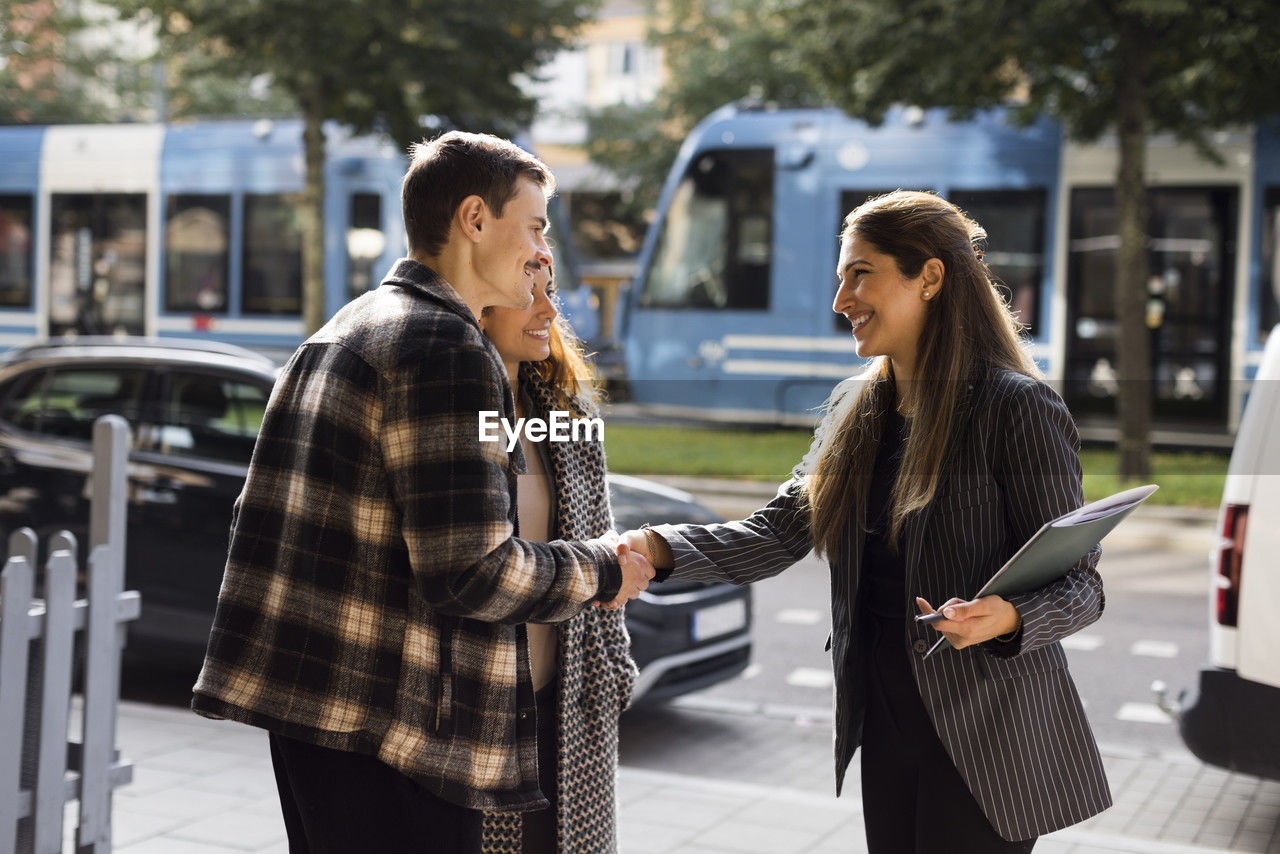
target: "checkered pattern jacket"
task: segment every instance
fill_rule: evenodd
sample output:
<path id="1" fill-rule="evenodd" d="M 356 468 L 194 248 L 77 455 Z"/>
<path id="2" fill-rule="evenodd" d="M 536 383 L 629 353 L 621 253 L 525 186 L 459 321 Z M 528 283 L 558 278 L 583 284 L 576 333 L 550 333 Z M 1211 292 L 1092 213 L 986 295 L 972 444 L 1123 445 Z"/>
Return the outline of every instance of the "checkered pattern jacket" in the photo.
<path id="1" fill-rule="evenodd" d="M 614 597 L 622 579 L 613 550 L 599 544 L 515 540 L 515 474 L 524 467 L 518 451 L 509 458 L 503 442 L 481 442 L 477 413 L 488 409 L 514 421 L 514 405 L 500 359 L 452 288 L 429 268 L 401 259 L 379 288 L 347 305 L 296 352 L 275 384 L 233 520 L 229 554 L 206 657 L 192 705 L 199 714 L 236 720 L 318 745 L 373 755 L 448 801 L 480 810 L 521 810 L 546 805 L 538 789 L 534 698 L 523 622 L 561 622 L 579 613 L 587 602 Z"/>
<path id="2" fill-rule="evenodd" d="M 637 674 L 622 613 L 592 607 L 558 626 L 557 668 L 558 682 L 558 750 L 557 754 L 558 806 L 558 851 L 562 854 L 610 854 L 617 851 L 615 783 L 617 766 L 618 717 L 628 704 Z M 571 540 L 601 536 L 612 527 L 602 442 L 546 443 L 556 495 L 552 537 Z M 483 854 L 521 854 L 521 816 L 513 813 L 485 813 Z M 552 387 L 523 365 L 519 384 L 532 402 L 532 415 L 544 418 L 557 407 Z"/>

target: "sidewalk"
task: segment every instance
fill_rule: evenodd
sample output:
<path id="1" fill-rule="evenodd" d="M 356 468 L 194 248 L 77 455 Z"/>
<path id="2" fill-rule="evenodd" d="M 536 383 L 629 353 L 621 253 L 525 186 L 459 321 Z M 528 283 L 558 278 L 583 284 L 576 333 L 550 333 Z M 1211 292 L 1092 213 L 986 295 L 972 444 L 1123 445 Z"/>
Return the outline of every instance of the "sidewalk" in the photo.
<path id="1" fill-rule="evenodd" d="M 121 751 L 135 763 L 135 782 L 117 790 L 114 813 L 114 850 L 120 854 L 288 854 L 263 732 L 233 723 L 209 721 L 180 708 L 123 702 L 118 715 Z M 623 766 L 618 777 L 622 850 L 626 854 L 841 854 L 865 851 L 857 788 L 840 800 L 822 794 Z M 1036 854 L 1155 854 L 1212 854 L 1224 852 L 1280 852 L 1280 785 L 1209 769 L 1187 756 L 1159 757 L 1125 756 L 1116 751 L 1104 751 L 1118 805 L 1089 822 L 1042 839 Z"/>

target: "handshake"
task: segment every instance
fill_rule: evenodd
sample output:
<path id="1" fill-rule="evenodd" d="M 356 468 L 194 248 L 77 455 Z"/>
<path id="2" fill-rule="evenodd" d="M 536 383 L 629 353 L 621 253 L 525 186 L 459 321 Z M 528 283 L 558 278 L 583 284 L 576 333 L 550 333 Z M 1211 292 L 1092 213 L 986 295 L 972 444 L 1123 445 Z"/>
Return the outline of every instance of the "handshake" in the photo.
<path id="1" fill-rule="evenodd" d="M 649 584 L 656 574 L 645 532 L 641 530 L 630 530 L 620 535 L 611 532 L 600 539 L 604 544 L 613 547 L 618 557 L 622 575 L 622 584 L 617 596 L 607 603 L 599 603 L 599 606 L 608 610 L 618 610 L 630 600 L 637 598 L 641 592 L 648 588 Z"/>

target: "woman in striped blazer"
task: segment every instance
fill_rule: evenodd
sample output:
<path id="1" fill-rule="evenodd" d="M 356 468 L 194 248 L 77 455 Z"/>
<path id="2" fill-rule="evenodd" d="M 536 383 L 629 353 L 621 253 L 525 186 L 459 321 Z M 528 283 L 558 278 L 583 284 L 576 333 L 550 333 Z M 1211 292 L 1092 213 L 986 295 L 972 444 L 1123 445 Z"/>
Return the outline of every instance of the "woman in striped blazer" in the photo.
<path id="1" fill-rule="evenodd" d="M 554 625 L 526 624 L 532 680 L 537 694 L 539 785 L 550 806 L 526 813 L 485 813 L 482 828 L 482 854 L 610 854 L 617 851 L 615 781 L 617 768 L 618 718 L 628 703 L 637 674 L 622 611 L 590 607 L 568 621 Z M 517 416 L 547 419 L 553 410 L 565 411 L 578 418 L 597 414 L 595 378 L 571 330 L 556 311 L 553 270 L 543 267 L 535 276 L 534 300 L 529 309 L 487 308 L 479 323 L 503 360 L 515 399 Z M 519 536 L 533 540 L 588 539 L 613 531 L 603 445 L 599 438 L 565 442 L 530 442 L 522 433 L 521 444 L 527 473 L 520 474 L 517 493 Z"/>
<path id="2" fill-rule="evenodd" d="M 837 385 L 809 452 L 769 504 L 743 521 L 709 526 L 659 526 L 625 535 L 624 543 L 680 577 L 744 583 L 777 574 L 814 549 L 831 564 L 833 665 L 836 685 L 835 748 L 837 795 L 853 753 L 861 745 L 864 812 L 869 850 L 879 852 L 1027 852 L 1038 836 L 1082 820 L 1110 806 L 1110 793 L 1099 755 L 1059 641 L 1099 618 L 1105 604 L 1096 548 L 1049 585 L 1029 594 L 966 600 L 1045 522 L 1082 504 L 1078 433 L 1062 399 L 1045 383 L 1018 340 L 1018 324 L 996 289 L 979 249 L 986 233 L 955 206 L 931 194 L 899 191 L 867 201 L 847 216 L 843 230 L 834 310 L 849 319 L 859 356 L 874 357 L 865 374 Z M 929 627 L 912 619 L 937 603 L 947 618 Z M 926 657 L 940 630 L 952 646 Z"/>

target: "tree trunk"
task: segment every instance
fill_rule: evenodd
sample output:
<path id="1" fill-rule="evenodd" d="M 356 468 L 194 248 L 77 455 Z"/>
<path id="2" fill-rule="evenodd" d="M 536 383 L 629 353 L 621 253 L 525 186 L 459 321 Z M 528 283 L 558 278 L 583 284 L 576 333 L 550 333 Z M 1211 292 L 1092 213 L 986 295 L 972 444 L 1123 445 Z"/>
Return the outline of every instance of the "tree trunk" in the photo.
<path id="1" fill-rule="evenodd" d="M 1151 359 L 1151 337 L 1145 322 L 1148 271 L 1147 244 L 1148 203 L 1145 181 L 1145 164 L 1147 125 L 1146 90 L 1150 34 L 1139 20 L 1127 19 L 1121 30 L 1117 135 L 1119 148 L 1116 190 L 1119 245 L 1116 274 L 1117 350 L 1119 443 L 1119 475 L 1122 480 L 1150 479 L 1150 435 L 1154 390 Z"/>
<path id="2" fill-rule="evenodd" d="M 305 179 L 302 208 L 302 304 L 306 335 L 310 336 L 320 328 L 327 319 L 324 280 L 324 257 L 325 139 L 322 125 L 324 119 L 323 100 L 317 92 L 309 92 L 301 100 L 304 117 Z"/>

